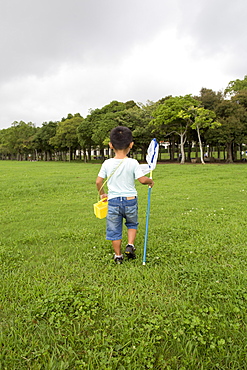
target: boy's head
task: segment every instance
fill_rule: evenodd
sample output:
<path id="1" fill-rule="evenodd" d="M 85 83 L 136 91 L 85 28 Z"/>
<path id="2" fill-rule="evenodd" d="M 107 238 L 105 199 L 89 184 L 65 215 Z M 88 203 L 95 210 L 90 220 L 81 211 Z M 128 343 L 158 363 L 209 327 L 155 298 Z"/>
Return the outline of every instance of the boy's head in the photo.
<path id="1" fill-rule="evenodd" d="M 133 141 L 132 133 L 130 129 L 124 126 L 118 126 L 111 130 L 110 137 L 110 141 L 112 145 L 115 150 L 122 150 L 126 149 L 130 147 L 130 145 Z"/>

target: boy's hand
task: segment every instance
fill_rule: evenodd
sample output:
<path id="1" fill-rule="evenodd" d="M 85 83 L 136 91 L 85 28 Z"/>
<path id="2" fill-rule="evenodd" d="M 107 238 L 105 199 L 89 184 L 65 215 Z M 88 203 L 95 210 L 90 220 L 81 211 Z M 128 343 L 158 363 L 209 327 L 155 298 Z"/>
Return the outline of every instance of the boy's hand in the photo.
<path id="1" fill-rule="evenodd" d="M 100 196 L 100 199 L 108 198 L 108 195 L 104 193 L 105 194 L 101 194 Z"/>
<path id="2" fill-rule="evenodd" d="M 141 184 L 150 186 L 152 188 L 154 185 L 154 181 L 150 178 L 146 176 L 141 176 L 143 177 L 138 178 L 138 180 Z"/>

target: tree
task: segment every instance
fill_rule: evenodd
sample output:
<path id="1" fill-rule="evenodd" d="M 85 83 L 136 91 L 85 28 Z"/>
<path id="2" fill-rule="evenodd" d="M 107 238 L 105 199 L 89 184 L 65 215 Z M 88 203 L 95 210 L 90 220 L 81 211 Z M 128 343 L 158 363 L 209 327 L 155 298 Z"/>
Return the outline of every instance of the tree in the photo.
<path id="1" fill-rule="evenodd" d="M 73 151 L 74 151 L 80 147 L 79 143 L 78 138 L 77 130 L 83 119 L 80 115 L 75 115 L 74 117 L 70 117 L 58 123 L 56 130 L 56 134 L 49 140 L 49 144 L 53 145 L 55 147 L 59 150 L 63 152 L 65 152 L 69 151 L 69 162 L 72 158 Z"/>
<path id="2" fill-rule="evenodd" d="M 49 123 L 45 122 L 43 123 L 41 128 L 38 129 L 36 134 L 34 138 L 35 141 L 37 146 L 37 151 L 44 155 L 44 157 L 45 161 L 50 160 L 51 160 L 53 151 L 54 151 L 54 146 L 50 144 L 50 139 L 55 136 L 58 123 L 50 121 Z"/>
<path id="3" fill-rule="evenodd" d="M 237 79 L 233 81 L 230 81 L 226 89 L 225 90 L 225 95 L 230 94 L 231 96 L 239 93 L 244 90 L 247 90 L 247 75 L 246 75 L 243 80 Z"/>
<path id="4" fill-rule="evenodd" d="M 152 138 L 154 127 L 150 123 L 153 118 L 154 118 L 153 113 L 156 108 L 157 108 L 158 104 L 151 101 L 147 101 L 147 103 L 143 104 L 139 103 L 127 112 L 130 114 L 130 119 L 133 124 L 128 126 L 132 129 L 134 141 L 134 149 L 139 149 L 142 153 L 142 160 L 145 160 L 146 153 L 149 145 Z"/>
<path id="5" fill-rule="evenodd" d="M 231 101 L 238 104 L 243 107 L 244 107 L 247 112 L 247 89 L 243 89 L 245 90 L 242 90 L 231 98 Z"/>
<path id="6" fill-rule="evenodd" d="M 185 154 L 184 145 L 186 141 L 186 137 L 187 131 L 191 123 L 191 107 L 197 106 L 199 103 L 189 95 L 183 96 L 171 97 L 164 101 L 165 102 L 157 107 L 157 109 L 153 113 L 155 118 L 150 122 L 155 126 L 165 130 L 166 136 L 176 133 L 180 138 L 181 162 L 182 164 L 185 163 Z"/>
<path id="7" fill-rule="evenodd" d="M 185 156 L 184 145 L 186 141 L 188 129 L 191 128 L 196 130 L 197 132 L 199 142 L 201 157 L 201 162 L 204 163 L 203 154 L 203 150 L 201 138 L 200 130 L 209 127 L 214 127 L 220 124 L 214 122 L 215 117 L 215 113 L 212 111 L 199 106 L 199 101 L 191 97 L 191 95 L 185 95 L 187 96 L 171 97 L 163 102 L 164 103 L 158 107 L 154 113 L 155 118 L 153 122 L 156 126 L 168 125 L 171 134 L 173 132 L 177 133 L 180 137 L 181 157 L 181 163 L 185 163 Z"/>
<path id="8" fill-rule="evenodd" d="M 211 89 L 203 88 L 200 90 L 200 94 L 199 96 L 195 96 L 195 100 L 196 99 L 200 101 L 200 105 L 204 107 L 206 109 L 212 110 L 214 111 L 219 103 L 223 100 L 223 96 L 221 92 L 215 92 Z"/>
<path id="9" fill-rule="evenodd" d="M 1 158 L 6 158 L 10 155 L 12 154 L 10 142 L 9 138 L 11 137 L 12 128 L 6 128 L 8 129 L 4 129 L 0 130 L 0 150 Z"/>
<path id="10" fill-rule="evenodd" d="M 234 144 L 241 144 L 246 136 L 247 116 L 246 109 L 234 99 L 230 100 L 226 100 L 222 101 L 220 105 L 218 105 L 216 112 L 218 121 L 222 124 L 216 131 L 218 136 L 218 140 L 226 145 L 227 153 L 227 162 L 234 162 Z"/>
<path id="11" fill-rule="evenodd" d="M 91 112 L 90 118 L 87 116 L 86 120 L 90 119 L 91 122 L 93 122 L 93 133 L 92 138 L 95 146 L 99 147 L 102 157 L 104 157 L 104 147 L 108 144 L 109 140 L 109 134 L 112 129 L 117 126 L 127 126 L 131 129 L 133 129 L 133 124 L 132 120 L 131 111 L 135 103 L 131 101 L 126 103 L 116 101 L 112 101 L 111 103 L 107 105 L 100 109 L 97 109 Z"/>
<path id="12" fill-rule="evenodd" d="M 4 149 L 6 154 L 12 157 L 10 158 L 20 160 L 27 159 L 28 154 L 32 153 L 34 149 L 33 138 L 34 134 L 35 134 L 37 129 L 35 128 L 34 124 L 30 122 L 26 123 L 22 121 L 19 122 L 15 121 L 10 128 L 5 131 L 4 137 L 4 141 L 2 149 Z"/>
<path id="13" fill-rule="evenodd" d="M 77 129 L 78 139 L 80 145 L 83 151 L 84 161 L 86 162 L 88 157 L 89 162 L 91 159 L 91 150 L 93 146 L 94 142 L 92 138 L 94 125 L 95 125 L 93 118 L 91 114 L 86 117 L 86 118 L 82 120 Z"/>
<path id="14" fill-rule="evenodd" d="M 213 111 L 199 107 L 191 107 L 191 115 L 187 118 L 192 121 L 191 122 L 191 128 L 196 130 L 198 137 L 199 144 L 200 150 L 201 163 L 205 164 L 203 156 L 203 150 L 200 131 L 202 129 L 219 127 L 220 123 L 216 121 L 215 122 L 216 115 Z"/>

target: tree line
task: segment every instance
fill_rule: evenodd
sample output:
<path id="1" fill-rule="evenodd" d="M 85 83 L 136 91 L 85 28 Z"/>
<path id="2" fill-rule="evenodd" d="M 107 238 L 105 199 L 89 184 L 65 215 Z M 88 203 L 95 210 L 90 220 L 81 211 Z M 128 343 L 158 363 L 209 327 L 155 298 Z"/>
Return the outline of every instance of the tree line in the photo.
<path id="1" fill-rule="evenodd" d="M 0 130 L 0 159 L 25 160 L 72 160 L 77 158 L 86 161 L 92 161 L 92 151 L 97 149 L 103 159 L 109 140 L 109 132 L 114 126 L 123 125 L 129 127 L 133 132 L 135 144 L 135 151 L 141 153 L 143 160 L 152 137 L 156 137 L 158 141 L 169 143 L 169 159 L 172 161 L 179 157 L 181 162 L 190 161 L 193 156 L 197 158 L 204 164 L 205 152 L 208 157 L 212 157 L 212 151 L 218 152 L 218 158 L 223 147 L 226 154 L 225 161 L 232 162 L 237 159 L 236 152 L 244 153 L 247 148 L 247 76 L 242 80 L 230 81 L 224 92 L 216 92 L 210 89 L 202 88 L 198 96 L 187 95 L 183 96 L 168 96 L 156 102 L 149 101 L 145 104 L 137 103 L 132 100 L 127 102 L 113 101 L 100 109 L 91 110 L 85 119 L 79 113 L 71 114 L 57 122 L 44 122 L 41 127 L 37 127 L 31 122 L 26 123 L 22 121 L 12 123 L 11 127 Z"/>

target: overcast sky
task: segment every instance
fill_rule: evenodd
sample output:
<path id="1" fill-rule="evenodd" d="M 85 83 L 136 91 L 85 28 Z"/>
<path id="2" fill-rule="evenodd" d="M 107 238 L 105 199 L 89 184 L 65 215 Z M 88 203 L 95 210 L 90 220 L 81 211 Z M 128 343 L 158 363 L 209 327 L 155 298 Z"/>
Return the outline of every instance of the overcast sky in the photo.
<path id="1" fill-rule="evenodd" d="M 216 91 L 224 90 L 231 80 L 242 79 L 247 75 L 247 21 L 247 4 L 246 0 L 107 0 L 0 0 L 0 129 L 10 127 L 12 122 L 17 121 L 33 122 L 37 126 L 41 126 L 43 122 L 58 121 L 69 113 L 79 113 L 85 118 L 91 109 L 100 108 L 114 100 L 125 102 L 129 100 L 145 103 L 149 100 L 156 101 L 168 95 L 175 96 L 189 94 L 198 95 L 202 86 Z"/>

